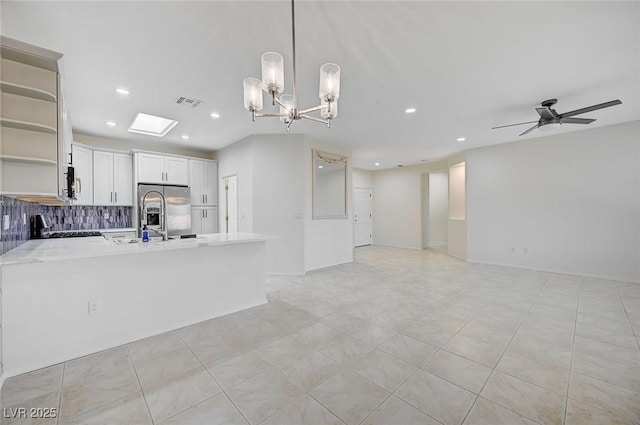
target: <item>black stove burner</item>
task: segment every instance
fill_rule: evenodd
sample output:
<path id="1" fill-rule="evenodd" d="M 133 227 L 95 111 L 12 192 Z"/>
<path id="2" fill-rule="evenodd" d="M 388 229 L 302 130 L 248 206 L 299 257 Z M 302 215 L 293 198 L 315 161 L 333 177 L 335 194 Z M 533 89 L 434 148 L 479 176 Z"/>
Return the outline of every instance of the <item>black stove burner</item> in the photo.
<path id="1" fill-rule="evenodd" d="M 63 238 L 78 237 L 82 237 L 101 236 L 102 234 L 98 231 L 74 231 L 70 232 L 55 232 L 50 234 L 48 238 Z"/>

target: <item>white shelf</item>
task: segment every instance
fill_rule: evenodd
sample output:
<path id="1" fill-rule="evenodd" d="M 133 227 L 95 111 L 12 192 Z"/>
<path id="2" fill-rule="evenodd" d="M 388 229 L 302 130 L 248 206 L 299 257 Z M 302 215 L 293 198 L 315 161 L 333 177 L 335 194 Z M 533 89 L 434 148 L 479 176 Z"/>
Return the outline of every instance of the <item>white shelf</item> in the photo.
<path id="1" fill-rule="evenodd" d="M 19 129 L 24 130 L 41 132 L 51 134 L 56 134 L 57 132 L 56 128 L 46 125 L 25 121 L 17 120 L 6 118 L 0 118 L 0 123 L 3 127 L 7 127 Z"/>
<path id="2" fill-rule="evenodd" d="M 55 94 L 40 89 L 9 82 L 5 81 L 0 81 L 0 87 L 2 92 L 17 95 L 28 97 L 35 99 L 56 103 L 57 99 Z"/>
<path id="3" fill-rule="evenodd" d="M 53 165 L 57 165 L 57 161 L 55 160 L 46 159 L 30 157 L 26 157 L 9 155 L 0 155 L 0 159 L 12 161 L 16 162 L 20 162 L 40 164 Z"/>

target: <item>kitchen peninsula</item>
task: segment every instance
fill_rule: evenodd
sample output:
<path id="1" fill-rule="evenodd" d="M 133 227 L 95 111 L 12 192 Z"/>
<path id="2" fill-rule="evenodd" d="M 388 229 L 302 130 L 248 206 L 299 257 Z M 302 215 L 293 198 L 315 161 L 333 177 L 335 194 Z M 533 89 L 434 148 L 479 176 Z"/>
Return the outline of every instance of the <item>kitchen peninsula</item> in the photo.
<path id="1" fill-rule="evenodd" d="M 89 237 L 77 239 L 32 240 L 0 257 L 2 294 L 4 373 L 7 377 L 23 373 L 178 328 L 266 303 L 266 236 L 246 233 L 200 235 L 196 238 L 121 244 L 103 237 Z"/>

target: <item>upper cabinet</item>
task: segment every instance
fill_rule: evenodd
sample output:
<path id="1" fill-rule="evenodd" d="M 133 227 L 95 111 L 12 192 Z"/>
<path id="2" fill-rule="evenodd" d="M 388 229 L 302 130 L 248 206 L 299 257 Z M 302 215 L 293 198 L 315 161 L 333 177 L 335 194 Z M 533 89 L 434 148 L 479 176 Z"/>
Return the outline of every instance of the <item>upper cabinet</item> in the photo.
<path id="1" fill-rule="evenodd" d="M 188 161 L 186 158 L 169 156 L 141 152 L 136 153 L 137 173 L 137 179 L 138 183 L 166 184 L 179 185 L 188 185 L 189 180 L 188 171 Z"/>
<path id="2" fill-rule="evenodd" d="M 72 147 L 72 160 L 75 172 L 75 190 L 76 198 L 73 204 L 76 205 L 93 205 L 93 150 L 74 144 Z"/>
<path id="3" fill-rule="evenodd" d="M 192 205 L 217 206 L 218 202 L 217 188 L 218 170 L 218 164 L 214 161 L 191 159 L 189 161 L 189 184 L 191 191 L 191 201 Z"/>
<path id="4" fill-rule="evenodd" d="M 129 206 L 133 205 L 133 189 L 132 156 L 128 154 L 98 151 L 93 151 L 94 190 L 94 205 L 116 205 Z"/>
<path id="5" fill-rule="evenodd" d="M 1 105 L 0 126 L 2 143 L 0 145 L 0 194 L 52 204 L 63 204 L 67 200 L 65 171 L 69 161 L 71 125 L 63 101 L 58 65 L 61 54 L 4 37 L 0 37 L 0 51 L 1 55 L 0 74 Z"/>

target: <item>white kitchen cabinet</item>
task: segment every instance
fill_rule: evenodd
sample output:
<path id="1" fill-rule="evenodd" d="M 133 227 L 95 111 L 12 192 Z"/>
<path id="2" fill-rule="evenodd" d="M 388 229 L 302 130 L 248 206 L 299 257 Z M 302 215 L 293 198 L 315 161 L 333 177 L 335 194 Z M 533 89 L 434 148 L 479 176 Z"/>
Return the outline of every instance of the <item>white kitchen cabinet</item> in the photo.
<path id="1" fill-rule="evenodd" d="M 129 206 L 133 205 L 132 186 L 132 159 L 131 155 L 118 153 L 98 151 L 93 151 L 94 177 L 94 205 L 118 205 Z"/>
<path id="2" fill-rule="evenodd" d="M 79 146 L 74 144 L 72 147 L 72 155 L 75 178 L 75 192 L 76 200 L 72 203 L 75 205 L 93 205 L 93 150 Z"/>
<path id="3" fill-rule="evenodd" d="M 197 234 L 201 234 L 218 233 L 218 220 L 217 207 L 192 207 L 191 216 L 192 233 Z"/>
<path id="4" fill-rule="evenodd" d="M 190 159 L 189 164 L 190 176 L 189 183 L 191 195 L 191 205 L 217 206 L 218 202 L 217 186 L 218 172 L 218 166 L 217 162 L 204 160 Z"/>
<path id="5" fill-rule="evenodd" d="M 184 185 L 188 185 L 188 160 L 185 158 L 146 153 L 136 153 L 138 183 L 165 184 Z"/>

